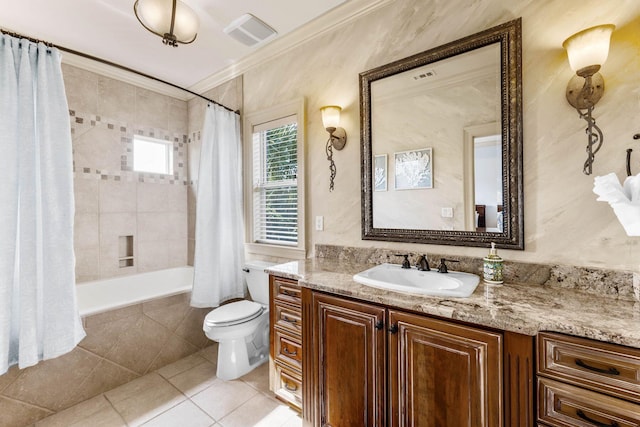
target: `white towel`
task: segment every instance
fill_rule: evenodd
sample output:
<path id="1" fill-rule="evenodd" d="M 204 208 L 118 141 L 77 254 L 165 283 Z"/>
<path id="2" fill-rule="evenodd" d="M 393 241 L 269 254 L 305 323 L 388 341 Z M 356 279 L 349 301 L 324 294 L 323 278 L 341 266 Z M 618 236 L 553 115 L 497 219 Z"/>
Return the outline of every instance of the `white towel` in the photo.
<path id="1" fill-rule="evenodd" d="M 597 201 L 605 201 L 609 203 L 628 236 L 640 236 L 640 174 L 627 177 L 623 185 L 621 185 L 615 173 L 611 173 L 601 177 L 596 177 L 594 181 L 594 193 L 599 195 Z"/>

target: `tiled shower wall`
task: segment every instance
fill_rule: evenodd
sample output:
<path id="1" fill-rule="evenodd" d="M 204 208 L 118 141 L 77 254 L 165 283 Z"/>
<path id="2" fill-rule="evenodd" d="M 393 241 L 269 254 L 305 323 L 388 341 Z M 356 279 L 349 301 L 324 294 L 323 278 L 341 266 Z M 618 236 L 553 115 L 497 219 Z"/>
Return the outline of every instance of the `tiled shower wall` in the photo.
<path id="1" fill-rule="evenodd" d="M 192 98 L 188 103 L 188 180 L 189 180 L 188 191 L 188 265 L 193 265 L 195 242 L 196 237 L 195 226 L 197 195 L 197 186 L 201 147 L 202 143 L 201 138 L 201 133 L 207 102 L 200 98 Z M 222 104 L 236 111 L 242 111 L 243 99 L 243 85 L 242 76 L 239 76 L 203 94 L 206 97 Z"/>
<path id="2" fill-rule="evenodd" d="M 76 277 L 78 282 L 187 265 L 187 102 L 163 95 L 117 80 L 71 66 L 63 64 L 63 73 L 69 106 L 73 145 L 75 198 L 76 202 L 75 229 Z M 153 137 L 174 142 L 174 176 L 133 172 L 132 140 L 135 134 Z M 119 236 L 133 236 L 133 266 L 119 267 Z"/>

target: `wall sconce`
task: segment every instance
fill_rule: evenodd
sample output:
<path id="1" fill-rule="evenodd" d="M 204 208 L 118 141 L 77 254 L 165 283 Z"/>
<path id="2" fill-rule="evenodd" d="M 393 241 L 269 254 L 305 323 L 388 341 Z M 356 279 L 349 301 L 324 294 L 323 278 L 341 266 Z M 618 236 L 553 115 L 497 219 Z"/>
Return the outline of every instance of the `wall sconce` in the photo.
<path id="1" fill-rule="evenodd" d="M 199 24 L 197 16 L 193 10 L 181 1 L 177 0 L 136 0 L 134 4 L 134 12 L 136 17 L 143 27 L 152 33 L 162 38 L 165 45 L 177 47 L 178 43 L 185 44 L 191 43 L 196 39 Z"/>
<path id="2" fill-rule="evenodd" d="M 336 175 L 336 167 L 333 158 L 333 149 L 342 150 L 346 143 L 347 138 L 345 130 L 339 126 L 340 119 L 341 107 L 337 106 L 325 106 L 320 109 L 322 116 L 323 124 L 329 135 L 325 148 L 327 159 L 330 163 L 330 184 L 329 188 L 332 192 L 334 188 L 334 179 Z"/>
<path id="3" fill-rule="evenodd" d="M 568 83 L 566 91 L 566 97 L 569 103 L 578 111 L 580 118 L 584 119 L 587 123 L 586 131 L 588 139 L 587 148 L 587 159 L 584 164 L 583 172 L 589 176 L 592 172 L 592 165 L 596 154 L 603 144 L 603 133 L 596 123 L 592 116 L 592 111 L 604 92 L 604 79 L 598 71 L 607 59 L 611 34 L 616 26 L 609 24 L 589 28 L 575 34 L 564 41 L 563 46 L 567 51 L 570 66 L 577 73 Z"/>

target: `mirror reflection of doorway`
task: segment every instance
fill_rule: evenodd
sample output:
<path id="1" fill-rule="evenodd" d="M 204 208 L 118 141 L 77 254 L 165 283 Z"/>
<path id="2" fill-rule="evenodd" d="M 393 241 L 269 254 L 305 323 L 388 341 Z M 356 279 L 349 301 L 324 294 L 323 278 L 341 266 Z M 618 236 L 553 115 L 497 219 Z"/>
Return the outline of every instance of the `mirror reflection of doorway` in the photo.
<path id="1" fill-rule="evenodd" d="M 490 123 L 483 125 L 471 126 L 464 129 L 464 181 L 465 203 L 465 229 L 471 231 L 496 232 L 500 234 L 503 230 L 503 215 L 502 156 L 501 134 L 497 123 Z"/>

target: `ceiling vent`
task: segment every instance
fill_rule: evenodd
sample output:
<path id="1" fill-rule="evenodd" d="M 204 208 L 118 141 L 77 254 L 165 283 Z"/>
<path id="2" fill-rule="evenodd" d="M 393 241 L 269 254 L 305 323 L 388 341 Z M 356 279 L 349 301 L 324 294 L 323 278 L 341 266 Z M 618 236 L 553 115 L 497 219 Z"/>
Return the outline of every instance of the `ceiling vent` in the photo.
<path id="1" fill-rule="evenodd" d="M 250 14 L 246 14 L 235 20 L 224 29 L 224 33 L 230 36 L 240 42 L 248 46 L 253 46 L 276 35 L 277 33 L 274 29 L 256 17 Z"/>

